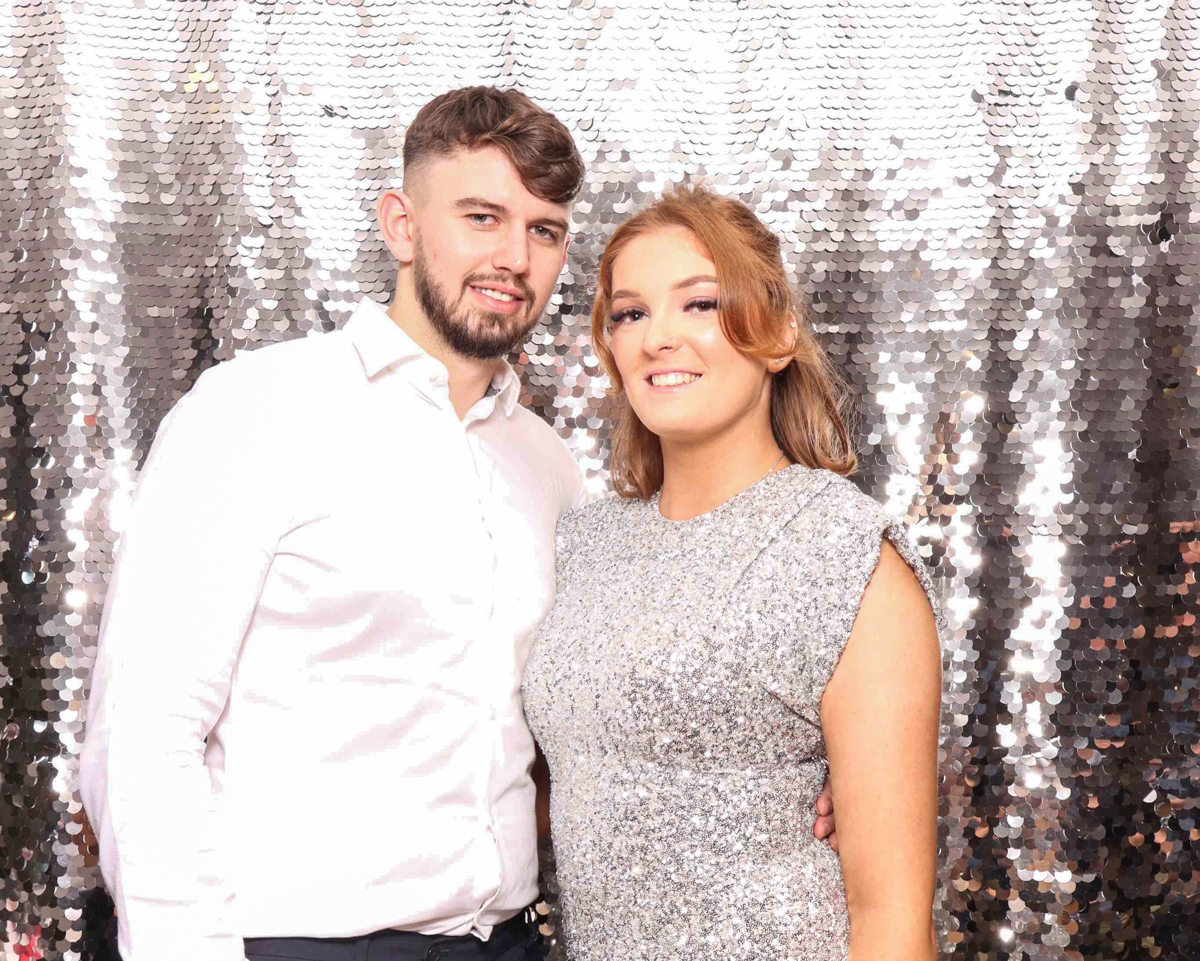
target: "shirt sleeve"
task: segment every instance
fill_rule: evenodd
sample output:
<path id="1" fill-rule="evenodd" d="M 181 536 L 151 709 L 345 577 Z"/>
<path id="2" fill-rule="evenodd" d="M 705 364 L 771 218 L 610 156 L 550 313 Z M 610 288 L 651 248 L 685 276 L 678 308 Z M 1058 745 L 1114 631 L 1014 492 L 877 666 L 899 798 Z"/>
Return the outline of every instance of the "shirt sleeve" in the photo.
<path id="1" fill-rule="evenodd" d="M 141 475 L 108 592 L 90 694 L 80 776 L 84 804 L 98 837 L 101 872 L 118 911 L 120 953 L 125 961 L 179 958 L 189 961 L 243 961 L 243 943 L 231 920 L 232 891 L 225 874 L 229 853 L 205 758 L 206 739 L 224 709 L 240 645 L 255 608 L 275 545 L 269 483 L 261 474 L 261 442 L 238 403 L 211 378 L 219 369 L 206 373 L 163 421 Z"/>
<path id="2" fill-rule="evenodd" d="M 600 494 L 588 489 L 586 473 L 582 466 L 577 464 L 576 467 L 575 484 L 572 501 L 568 509 L 573 510 L 584 506 L 598 499 Z"/>

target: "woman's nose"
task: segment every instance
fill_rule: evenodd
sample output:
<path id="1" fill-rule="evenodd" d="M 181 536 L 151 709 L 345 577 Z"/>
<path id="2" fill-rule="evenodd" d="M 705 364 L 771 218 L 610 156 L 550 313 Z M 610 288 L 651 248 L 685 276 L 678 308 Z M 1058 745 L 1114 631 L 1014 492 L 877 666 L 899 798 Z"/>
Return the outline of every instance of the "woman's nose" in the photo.
<path id="1" fill-rule="evenodd" d="M 677 348 L 680 340 L 675 320 L 669 313 L 662 311 L 653 312 L 645 325 L 644 348 L 648 353 L 659 353 Z"/>

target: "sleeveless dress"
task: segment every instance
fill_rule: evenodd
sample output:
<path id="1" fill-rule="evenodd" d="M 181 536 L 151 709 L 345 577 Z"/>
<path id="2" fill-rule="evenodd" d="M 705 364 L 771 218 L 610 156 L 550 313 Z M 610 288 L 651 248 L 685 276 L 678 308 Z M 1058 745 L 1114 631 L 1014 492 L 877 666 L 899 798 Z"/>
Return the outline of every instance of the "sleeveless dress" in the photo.
<path id="1" fill-rule="evenodd" d="M 709 513 L 678 523 L 660 516 L 657 494 L 649 502 L 611 497 L 564 515 L 557 532 L 557 598 L 528 656 L 523 685 L 526 717 L 549 762 L 552 780 L 551 819 L 561 898 L 564 944 L 568 961 L 693 961 L 846 959 L 849 925 L 839 856 L 813 837 L 814 806 L 828 768 L 819 715 L 819 701 L 841 654 L 886 535 L 935 601 L 930 576 L 902 527 L 848 481 L 830 472 L 795 465 L 769 475 Z"/>

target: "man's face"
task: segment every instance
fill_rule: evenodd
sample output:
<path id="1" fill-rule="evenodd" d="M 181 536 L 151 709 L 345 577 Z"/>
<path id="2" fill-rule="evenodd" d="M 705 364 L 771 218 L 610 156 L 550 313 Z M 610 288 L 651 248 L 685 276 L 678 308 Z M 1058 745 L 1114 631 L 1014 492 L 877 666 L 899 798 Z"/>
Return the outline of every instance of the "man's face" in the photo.
<path id="1" fill-rule="evenodd" d="M 427 318 L 451 348 L 460 355 L 480 359 L 502 357 L 521 345 L 544 311 L 565 261 L 569 207 L 540 199 L 524 188 L 516 169 L 501 150 L 489 147 L 435 159 L 417 173 L 413 191 L 415 238 L 413 277 L 416 296 Z"/>

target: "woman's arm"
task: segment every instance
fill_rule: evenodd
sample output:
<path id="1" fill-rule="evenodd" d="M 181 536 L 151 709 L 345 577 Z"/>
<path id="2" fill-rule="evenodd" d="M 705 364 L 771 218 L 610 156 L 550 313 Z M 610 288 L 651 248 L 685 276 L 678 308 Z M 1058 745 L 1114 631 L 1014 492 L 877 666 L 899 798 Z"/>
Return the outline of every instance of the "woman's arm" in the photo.
<path id="1" fill-rule="evenodd" d="M 937 957 L 931 917 L 936 867 L 937 757 L 941 686 L 941 658 L 933 611 L 913 572 L 885 538 L 878 564 L 869 582 L 848 641 L 821 701 L 821 720 L 829 758 L 840 851 L 851 926 L 850 961 L 933 961 Z"/>

